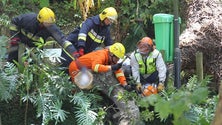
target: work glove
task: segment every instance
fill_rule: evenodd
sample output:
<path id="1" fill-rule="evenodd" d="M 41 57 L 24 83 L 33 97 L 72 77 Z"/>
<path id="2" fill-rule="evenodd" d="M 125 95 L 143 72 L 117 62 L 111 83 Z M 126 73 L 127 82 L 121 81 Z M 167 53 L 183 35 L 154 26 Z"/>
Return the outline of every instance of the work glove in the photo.
<path id="1" fill-rule="evenodd" d="M 78 53 L 79 53 L 79 57 L 84 55 L 84 49 L 83 48 L 79 48 Z"/>
<path id="2" fill-rule="evenodd" d="M 157 90 L 158 88 L 158 92 L 160 92 L 165 88 L 163 83 L 161 81 L 158 85 Z"/>
<path id="3" fill-rule="evenodd" d="M 111 69 L 114 71 L 115 71 L 121 68 L 122 67 L 122 63 L 118 63 L 114 65 L 111 65 Z"/>
<path id="4" fill-rule="evenodd" d="M 142 88 L 142 84 L 141 83 L 137 83 L 136 87 L 137 91 L 139 91 L 140 92 Z"/>
<path id="5" fill-rule="evenodd" d="M 80 57 L 80 55 L 78 51 L 77 51 L 76 51 L 71 55 L 76 59 Z"/>
<path id="6" fill-rule="evenodd" d="M 16 37 L 14 38 L 12 38 L 10 42 L 10 45 L 13 46 L 17 46 L 20 41 L 20 38 Z"/>

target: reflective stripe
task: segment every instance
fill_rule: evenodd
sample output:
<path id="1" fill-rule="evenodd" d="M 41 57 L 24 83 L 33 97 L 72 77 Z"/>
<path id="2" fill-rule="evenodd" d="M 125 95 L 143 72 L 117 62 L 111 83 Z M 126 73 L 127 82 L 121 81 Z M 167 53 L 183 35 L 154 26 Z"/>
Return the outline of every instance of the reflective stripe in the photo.
<path id="1" fill-rule="evenodd" d="M 65 49 L 69 46 L 73 44 L 71 42 L 66 40 L 63 44 L 63 48 Z"/>
<path id="2" fill-rule="evenodd" d="M 98 71 L 100 64 L 96 64 L 94 70 L 94 72 L 98 72 Z"/>
<path id="3" fill-rule="evenodd" d="M 140 53 L 135 53 L 135 56 L 137 61 L 139 65 L 139 71 L 142 75 L 145 74 L 151 74 L 156 71 L 156 58 L 146 58 L 144 62 Z M 151 54 L 150 52 L 149 57 L 152 57 L 152 53 Z"/>
<path id="4" fill-rule="evenodd" d="M 75 58 L 71 55 L 64 49 L 62 50 L 73 60 L 75 60 Z"/>
<path id="5" fill-rule="evenodd" d="M 90 38 L 94 41 L 98 43 L 103 43 L 104 41 L 102 36 L 101 38 L 101 35 L 99 39 L 98 37 L 100 36 L 93 36 L 95 35 L 93 33 L 89 32 L 88 34 Z"/>
<path id="6" fill-rule="evenodd" d="M 79 35 L 78 40 L 82 39 L 80 40 L 86 41 L 86 37 L 82 37 L 80 36 Z"/>
<path id="7" fill-rule="evenodd" d="M 123 73 L 116 73 L 115 75 L 117 78 L 121 76 L 125 76 L 124 75 Z"/>
<path id="8" fill-rule="evenodd" d="M 16 26 L 17 25 L 11 24 L 9 28 L 10 30 L 14 31 L 18 31 L 18 27 Z"/>
<path id="9" fill-rule="evenodd" d="M 78 40 L 79 40 L 82 39 L 80 40 L 86 41 L 86 34 L 82 33 L 81 32 L 78 36 Z"/>
<path id="10" fill-rule="evenodd" d="M 103 43 L 105 38 L 104 36 L 101 36 L 97 34 L 98 33 L 93 30 L 95 29 L 91 29 L 90 33 L 89 31 L 87 35 L 95 42 L 98 43 Z M 80 33 L 78 37 L 78 40 L 82 39 L 82 40 L 86 41 L 86 36 L 87 38 L 86 34 L 82 33 Z M 80 27 L 81 29 L 82 24 L 81 22 Z"/>
<path id="11" fill-rule="evenodd" d="M 42 37 L 34 36 L 35 35 L 29 32 L 27 34 L 24 29 L 21 29 L 22 34 L 26 36 L 30 39 L 34 41 L 44 41 Z"/>

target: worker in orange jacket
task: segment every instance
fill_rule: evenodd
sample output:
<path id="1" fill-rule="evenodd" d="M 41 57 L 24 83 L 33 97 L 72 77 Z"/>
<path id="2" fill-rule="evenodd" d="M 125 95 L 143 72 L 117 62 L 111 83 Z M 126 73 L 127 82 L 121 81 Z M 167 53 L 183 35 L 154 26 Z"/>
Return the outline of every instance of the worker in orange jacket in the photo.
<path id="1" fill-rule="evenodd" d="M 103 73 L 111 71 L 115 71 L 115 75 L 121 86 L 125 87 L 124 88 L 117 86 L 114 87 L 111 93 L 109 93 L 106 89 L 114 85 L 116 81 L 111 82 L 107 82 L 110 84 L 98 84 L 101 89 L 101 91 L 109 97 L 115 104 L 119 110 L 119 121 L 119 125 L 126 124 L 126 123 L 132 125 L 136 124 L 139 120 L 139 109 L 137 105 L 135 104 L 134 100 L 129 100 L 126 102 L 122 100 L 119 100 L 118 97 L 119 93 L 125 93 L 124 89 L 129 90 L 127 89 L 131 89 L 129 85 L 127 85 L 126 79 L 122 70 L 120 69 L 122 65 L 123 61 L 119 63 L 116 63 L 120 60 L 119 59 L 124 57 L 125 53 L 125 47 L 120 43 L 114 43 L 114 44 L 109 47 L 110 48 L 95 51 L 91 52 L 80 57 L 75 61 L 72 61 L 69 66 L 69 73 L 73 82 L 81 89 L 82 89 L 80 84 L 78 85 L 79 74 L 83 75 L 82 71 L 83 67 L 85 67 L 90 70 L 94 72 Z M 79 78 L 82 79 L 84 78 Z"/>
<path id="2" fill-rule="evenodd" d="M 72 81 L 74 81 L 75 77 L 78 73 L 79 72 L 81 67 L 83 66 L 93 71 L 94 72 L 99 72 L 99 73 L 111 71 L 111 70 L 114 71 L 117 78 L 120 84 L 126 89 L 130 89 L 130 87 L 131 86 L 127 85 L 126 79 L 122 70 L 120 69 L 122 65 L 122 63 L 117 63 L 119 59 L 124 57 L 125 53 L 125 47 L 120 43 L 116 43 L 112 45 L 109 48 L 95 51 L 89 53 L 78 58 L 78 61 L 72 61 L 69 66 L 69 73 L 71 77 Z M 80 65 L 82 66 L 79 66 Z"/>

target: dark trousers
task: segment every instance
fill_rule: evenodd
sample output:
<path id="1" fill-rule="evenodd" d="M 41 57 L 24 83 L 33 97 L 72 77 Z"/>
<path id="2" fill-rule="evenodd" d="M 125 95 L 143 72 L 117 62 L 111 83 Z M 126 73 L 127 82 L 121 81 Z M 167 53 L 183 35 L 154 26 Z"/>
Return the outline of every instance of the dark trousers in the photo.
<path id="1" fill-rule="evenodd" d="M 14 51 L 9 52 L 7 61 L 13 63 L 13 60 L 18 61 L 18 50 L 14 50 Z"/>
<path id="2" fill-rule="evenodd" d="M 151 75 L 146 78 L 144 78 L 141 74 L 140 77 L 140 82 L 143 84 L 148 84 L 157 83 L 157 85 L 159 80 L 158 79 L 158 71 L 155 71 L 155 72 L 151 74 Z"/>

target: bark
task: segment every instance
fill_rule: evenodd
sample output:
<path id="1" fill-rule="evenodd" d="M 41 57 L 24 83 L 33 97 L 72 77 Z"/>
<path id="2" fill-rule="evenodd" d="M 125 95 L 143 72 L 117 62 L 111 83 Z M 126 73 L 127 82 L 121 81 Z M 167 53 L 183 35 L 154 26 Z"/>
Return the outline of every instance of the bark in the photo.
<path id="1" fill-rule="evenodd" d="M 203 57 L 204 75 L 212 75 L 213 77 L 213 82 L 212 87 L 213 85 L 214 89 L 218 89 L 219 85 L 220 79 L 222 79 L 222 24 L 221 26 L 222 20 L 222 3 L 218 0 L 193 0 L 188 6 L 188 17 L 187 26 L 180 36 L 180 40 L 181 58 L 182 65 L 181 69 L 186 71 L 194 71 L 196 67 L 195 64 L 195 55 L 198 51 L 203 53 Z"/>
<path id="2" fill-rule="evenodd" d="M 93 83 L 94 85 L 99 87 L 103 93 L 107 95 L 115 104 L 119 110 L 120 118 L 119 125 L 133 125 L 137 123 L 139 119 L 139 109 L 136 105 L 134 100 L 129 100 L 126 102 L 122 100 L 118 100 L 118 95 L 119 93 L 123 93 L 124 95 L 124 88 L 120 86 L 116 78 L 112 72 L 107 72 L 109 73 L 93 73 L 94 78 Z"/>

